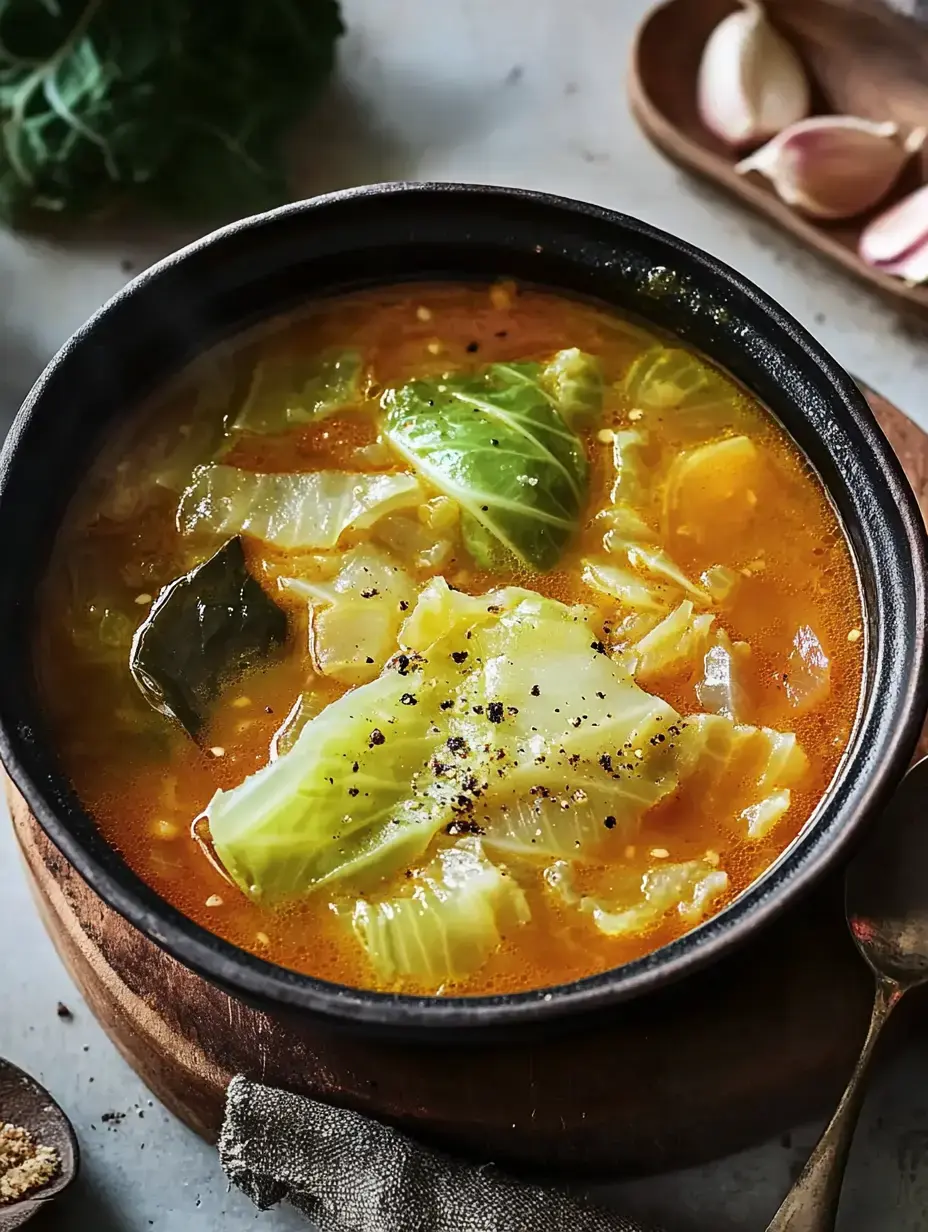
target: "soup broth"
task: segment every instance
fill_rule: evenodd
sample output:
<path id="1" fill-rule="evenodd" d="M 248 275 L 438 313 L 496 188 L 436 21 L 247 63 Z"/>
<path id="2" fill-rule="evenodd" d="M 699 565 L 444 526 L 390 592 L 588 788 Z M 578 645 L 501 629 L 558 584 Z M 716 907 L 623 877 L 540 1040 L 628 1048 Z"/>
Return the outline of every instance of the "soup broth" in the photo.
<path id="1" fill-rule="evenodd" d="M 365 291 L 317 303 L 203 358 L 111 440 L 82 487 L 60 533 L 43 592 L 35 654 L 40 686 L 65 770 L 105 837 L 156 892 L 209 930 L 280 965 L 350 986 L 451 995 L 495 994 L 561 983 L 622 964 L 672 940 L 726 906 L 788 847 L 825 793 L 851 734 L 862 679 L 862 618 L 855 572 L 838 519 L 803 455 L 759 403 L 695 353 L 595 306 L 504 282 L 489 286 L 431 283 Z"/>

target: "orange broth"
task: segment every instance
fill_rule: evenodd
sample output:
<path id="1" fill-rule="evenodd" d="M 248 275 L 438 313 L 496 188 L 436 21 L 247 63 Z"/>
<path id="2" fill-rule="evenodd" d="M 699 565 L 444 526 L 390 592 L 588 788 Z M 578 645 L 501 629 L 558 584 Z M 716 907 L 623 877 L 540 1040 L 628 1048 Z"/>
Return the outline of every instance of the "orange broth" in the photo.
<path id="1" fill-rule="evenodd" d="M 195 366 L 112 443 L 75 502 L 60 535 L 40 614 L 36 661 L 42 690 L 64 768 L 105 836 L 154 890 L 209 931 L 285 967 L 356 987 L 378 986 L 363 951 L 324 892 L 277 911 L 252 903 L 213 866 L 191 834 L 191 824 L 218 788 L 229 789 L 267 762 L 270 742 L 312 671 L 304 605 L 275 594 L 292 619 L 285 659 L 228 686 L 202 748 L 159 714 L 141 719 L 125 656 L 105 656 L 93 643 L 101 602 L 138 625 L 160 587 L 191 566 L 189 551 L 175 527 L 176 497 L 167 492 L 124 521 L 101 512 L 102 495 L 143 476 L 154 426 L 195 415 L 195 400 L 219 380 L 214 364 L 232 363 L 232 390 L 258 358 L 338 345 L 361 350 L 378 386 L 495 361 L 548 357 L 562 347 L 578 347 L 601 358 L 606 380 L 605 415 L 584 437 L 592 472 L 587 524 L 552 574 L 489 575 L 477 572 L 462 548 L 442 573 L 459 589 L 477 594 L 502 584 L 524 585 L 559 600 L 597 605 L 604 619 L 614 619 L 616 602 L 582 583 L 580 561 L 601 548 L 602 534 L 592 515 L 607 503 L 614 473 L 607 429 L 633 426 L 635 408 L 624 403 L 619 384 L 636 357 L 661 338 L 593 306 L 536 289 L 432 283 L 366 291 L 323 302 L 272 323 Z M 751 437 L 764 461 L 749 533 L 739 537 L 722 524 L 709 548 L 677 535 L 673 558 L 690 577 L 720 562 L 738 571 L 740 583 L 719 624 L 752 647 L 746 722 L 795 732 L 811 763 L 787 813 L 766 838 L 748 842 L 734 815 L 701 808 L 698 799 L 679 791 L 648 812 L 635 842 L 617 837 L 606 858 L 642 874 L 664 859 L 685 860 L 709 854 L 729 874 L 728 902 L 769 866 L 796 837 L 826 790 L 847 744 L 858 705 L 863 649 L 860 597 L 848 545 L 823 489 L 796 446 L 760 404 L 733 387 L 731 428 Z M 474 995 L 515 991 L 574 980 L 641 956 L 686 931 L 687 923 L 673 912 L 647 934 L 614 939 L 598 933 L 587 917 L 554 902 L 539 878 L 526 887 L 533 920 L 507 936 L 498 951 L 468 980 L 438 990 L 407 981 L 402 990 Z M 372 418 L 348 412 L 278 437 L 243 437 L 225 461 L 252 470 L 364 469 L 353 452 L 376 437 Z M 798 626 L 813 627 L 830 661 L 830 689 L 825 700 L 798 714 L 787 697 L 787 665 Z M 692 672 L 648 687 L 685 714 L 699 709 Z M 245 540 L 249 566 L 270 590 L 286 562 L 255 540 Z M 651 425 L 665 457 L 694 443 L 678 436 L 672 411 Z M 102 599 L 92 610 L 73 599 L 74 572 L 100 579 Z M 335 681 L 325 681 L 331 699 L 346 690 Z"/>

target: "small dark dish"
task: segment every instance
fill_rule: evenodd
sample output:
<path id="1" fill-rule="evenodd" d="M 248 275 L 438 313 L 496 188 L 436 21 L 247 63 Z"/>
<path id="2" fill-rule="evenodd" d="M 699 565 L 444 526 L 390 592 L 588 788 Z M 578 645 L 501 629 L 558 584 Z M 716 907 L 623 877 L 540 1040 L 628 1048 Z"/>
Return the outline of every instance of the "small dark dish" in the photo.
<path id="1" fill-rule="evenodd" d="M 0 1206 L 0 1232 L 12 1232 L 34 1217 L 52 1200 L 64 1192 L 76 1177 L 79 1166 L 79 1149 L 76 1137 L 68 1118 L 43 1087 L 22 1070 L 8 1062 L 0 1060 L 0 1120 L 26 1129 L 38 1143 L 56 1150 L 60 1163 L 59 1172 L 46 1185 L 23 1198 Z"/>
<path id="2" fill-rule="evenodd" d="M 925 659 L 926 544 L 922 522 L 908 483 L 857 387 L 801 327 L 756 288 L 721 262 L 643 223 L 597 207 L 528 192 L 450 185 L 391 185 L 357 190 L 283 208 L 217 232 L 146 271 L 93 317 L 52 361 L 23 406 L 6 443 L 0 465 L 0 674 L 0 752 L 8 771 L 46 833 L 98 894 L 122 917 L 190 969 L 255 1006 L 299 1020 L 357 1025 L 404 1040 L 414 1035 L 436 1043 L 476 1032 L 514 1044 L 542 1022 L 578 1026 L 579 1016 L 661 993 L 670 983 L 720 959 L 783 912 L 843 856 L 898 783 L 915 746 L 928 699 Z M 307 298 L 355 286 L 432 276 L 482 278 L 506 276 L 601 300 L 673 332 L 727 368 L 773 411 L 813 462 L 845 526 L 859 573 L 866 618 L 867 653 L 862 705 L 846 758 L 812 821 L 787 853 L 727 910 L 678 941 L 624 967 L 562 987 L 497 998 L 453 999 L 398 997 L 338 987 L 272 966 L 208 934 L 157 898 L 102 839 L 60 772 L 43 723 L 30 664 L 34 592 L 64 507 L 106 430 L 170 374 L 217 340 Z"/>

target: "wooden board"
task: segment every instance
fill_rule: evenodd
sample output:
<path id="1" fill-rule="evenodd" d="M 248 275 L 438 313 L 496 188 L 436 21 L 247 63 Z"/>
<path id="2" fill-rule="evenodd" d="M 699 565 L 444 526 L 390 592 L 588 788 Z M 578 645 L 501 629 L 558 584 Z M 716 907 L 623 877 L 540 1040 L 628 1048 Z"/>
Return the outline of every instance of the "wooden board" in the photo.
<path id="1" fill-rule="evenodd" d="M 13 819 L 40 913 L 64 962 L 110 1038 L 159 1099 L 199 1134 L 214 1139 L 221 1122 L 225 1088 L 235 1072 L 380 1116 L 461 1153 L 530 1171 L 599 1176 L 649 1172 L 697 1163 L 764 1139 L 827 1107 L 838 1095 L 852 1066 L 869 1017 L 873 981 L 855 952 L 843 921 L 840 878 L 833 880 L 738 954 L 658 996 L 624 1006 L 576 1034 L 509 1045 L 443 1048 L 383 1041 L 326 1028 L 291 1015 L 270 1016 L 229 997 L 175 962 L 104 905 L 47 840 L 12 785 L 7 784 Z M 928 437 L 883 399 L 868 396 L 915 486 L 924 510 L 928 505 Z"/>
<path id="2" fill-rule="evenodd" d="M 873 215 L 915 189 L 923 181 L 926 155 L 912 160 L 887 198 L 868 214 L 847 221 L 825 223 L 805 217 L 779 199 L 767 180 L 755 174 L 741 176 L 733 169 L 742 155 L 730 150 L 701 124 L 696 101 L 696 78 L 703 49 L 716 24 L 738 7 L 738 0 L 666 0 L 648 13 L 637 30 L 628 75 L 628 93 L 632 112 L 647 137 L 671 160 L 719 186 L 832 262 L 840 265 L 900 308 L 928 318 L 928 286 L 912 286 L 866 265 L 856 254 L 861 230 Z M 904 132 L 928 124 L 928 27 L 894 12 L 884 0 L 765 0 L 765 11 L 802 58 L 813 84 L 813 109 L 816 114 L 848 114 L 879 121 L 894 120 Z"/>

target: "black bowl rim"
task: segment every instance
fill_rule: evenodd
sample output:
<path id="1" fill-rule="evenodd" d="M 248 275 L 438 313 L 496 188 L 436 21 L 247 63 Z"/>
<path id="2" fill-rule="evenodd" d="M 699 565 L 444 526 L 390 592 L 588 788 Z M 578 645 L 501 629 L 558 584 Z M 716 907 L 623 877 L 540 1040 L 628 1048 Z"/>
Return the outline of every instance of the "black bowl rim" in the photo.
<path id="1" fill-rule="evenodd" d="M 340 985 L 290 971 L 251 954 L 202 928 L 158 896 L 123 862 L 124 876 L 113 877 L 71 832 L 30 775 L 19 752 L 23 735 L 0 706 L 0 759 L 47 836 L 107 905 L 178 961 L 228 991 L 266 1006 L 302 1010 L 333 1023 L 406 1032 L 411 1030 L 438 1039 L 463 1030 L 494 1031 L 574 1017 L 642 996 L 714 962 L 781 911 L 849 851 L 861 821 L 883 806 L 904 773 L 917 741 L 928 700 L 925 639 L 928 542 L 919 508 L 903 470 L 856 384 L 798 322 L 750 281 L 714 256 L 641 220 L 598 205 L 531 190 L 469 183 L 400 181 L 362 186 L 291 203 L 229 224 L 177 250 L 140 273 L 96 311 L 55 354 L 24 401 L 0 453 L 0 495 L 7 486 L 19 436 L 39 406 L 51 375 L 75 348 L 92 340 L 95 327 L 126 301 L 192 255 L 246 232 L 347 201 L 405 194 L 450 198 L 480 195 L 561 212 L 566 220 L 590 218 L 662 247 L 750 301 L 782 337 L 815 363 L 868 449 L 886 489 L 881 508 L 893 507 L 901 522 L 912 575 L 899 585 L 912 590 L 917 616 L 915 629 L 896 629 L 904 643 L 908 676 L 898 662 L 892 679 L 897 691 L 890 721 L 882 723 L 879 755 L 866 782 L 856 781 L 843 817 L 826 828 L 812 820 L 783 855 L 727 908 L 681 938 L 633 962 L 567 984 L 496 996 L 446 998 L 373 992 Z M 853 775 L 853 764 L 845 757 L 827 794 Z"/>

